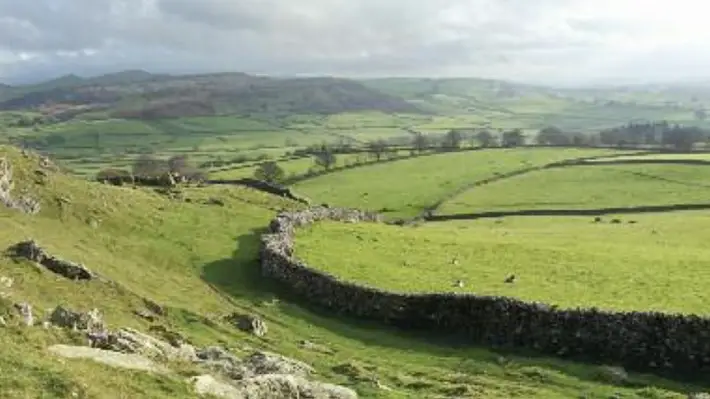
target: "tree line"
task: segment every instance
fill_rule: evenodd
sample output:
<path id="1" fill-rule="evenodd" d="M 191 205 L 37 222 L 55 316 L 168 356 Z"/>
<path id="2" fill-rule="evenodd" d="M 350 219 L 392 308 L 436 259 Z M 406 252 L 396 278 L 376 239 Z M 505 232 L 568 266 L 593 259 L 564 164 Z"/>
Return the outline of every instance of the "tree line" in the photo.
<path id="1" fill-rule="evenodd" d="M 434 152 L 456 151 L 466 148 L 509 148 L 529 145 L 609 147 L 635 147 L 656 148 L 680 152 L 689 152 L 699 143 L 710 143 L 710 131 L 694 126 L 689 127 L 662 121 L 660 122 L 632 123 L 592 133 L 569 132 L 554 126 L 543 127 L 535 135 L 527 135 L 522 129 L 514 129 L 493 131 L 489 129 L 452 129 L 441 135 L 428 134 L 411 130 L 411 136 L 406 141 L 400 138 L 374 140 L 363 144 L 342 141 L 338 143 L 315 145 L 293 151 L 289 155 L 293 157 L 311 157 L 314 163 L 306 174 L 311 175 L 331 171 L 338 165 L 338 156 L 342 154 L 363 154 L 362 158 L 355 160 L 355 164 L 378 162 L 403 157 L 402 152 L 409 152 L 409 157 Z M 202 170 L 213 163 L 204 163 L 194 167 L 186 155 L 177 155 L 167 159 L 160 159 L 151 155 L 142 155 L 133 162 L 131 174 L 138 177 L 153 177 L 169 174 L 182 176 L 190 180 L 206 178 Z M 262 161 L 256 166 L 254 178 L 271 183 L 283 183 L 289 178 L 283 168 L 274 160 L 268 160 L 264 156 L 252 160 Z M 124 170 L 108 169 L 100 172 L 99 177 L 130 173 Z"/>

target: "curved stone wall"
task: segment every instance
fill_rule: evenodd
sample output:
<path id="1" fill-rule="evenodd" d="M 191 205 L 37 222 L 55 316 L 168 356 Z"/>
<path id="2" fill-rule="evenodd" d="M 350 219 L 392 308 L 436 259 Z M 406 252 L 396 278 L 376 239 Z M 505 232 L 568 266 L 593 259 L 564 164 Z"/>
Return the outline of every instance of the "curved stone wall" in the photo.
<path id="1" fill-rule="evenodd" d="M 610 312 L 593 309 L 564 309 L 502 297 L 479 296 L 468 294 L 404 294 L 387 292 L 346 282 L 326 273 L 310 268 L 293 255 L 294 229 L 322 220 L 332 220 L 346 222 L 380 222 L 379 215 L 350 209 L 313 208 L 304 211 L 279 214 L 270 224 L 268 233 L 262 236 L 261 265 L 263 274 L 288 285 L 292 291 L 313 304 L 327 308 L 336 313 L 378 321 L 403 328 L 462 334 L 473 343 L 500 348 L 523 348 L 558 357 L 621 365 L 634 370 L 692 374 L 710 371 L 710 319 L 698 316 L 647 312 Z"/>

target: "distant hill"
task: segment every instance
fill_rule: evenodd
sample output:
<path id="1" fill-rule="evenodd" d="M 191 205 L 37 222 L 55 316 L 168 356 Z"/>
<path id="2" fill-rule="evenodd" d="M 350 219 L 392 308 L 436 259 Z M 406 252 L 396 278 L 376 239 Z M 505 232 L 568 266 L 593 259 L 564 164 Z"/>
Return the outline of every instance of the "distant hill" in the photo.
<path id="1" fill-rule="evenodd" d="M 113 116 L 145 119 L 190 116 L 204 116 L 235 113 L 295 113 L 328 114 L 369 110 L 388 112 L 417 113 L 422 112 L 420 108 L 396 95 L 384 93 L 374 88 L 353 80 L 333 78 L 295 78 L 279 79 L 236 73 L 173 76 L 152 74 L 142 70 L 131 70 L 84 79 L 72 74 L 38 84 L 5 88 L 0 94 L 0 110 L 37 109 L 55 106 L 76 106 L 85 109 L 89 106 L 108 110 Z"/>

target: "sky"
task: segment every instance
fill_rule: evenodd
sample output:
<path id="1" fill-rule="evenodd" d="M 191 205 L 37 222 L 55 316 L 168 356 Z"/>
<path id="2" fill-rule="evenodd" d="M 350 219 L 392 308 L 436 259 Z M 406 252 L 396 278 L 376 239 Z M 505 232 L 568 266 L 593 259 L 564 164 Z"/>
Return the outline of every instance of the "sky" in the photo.
<path id="1" fill-rule="evenodd" d="M 242 72 L 275 75 L 332 75 L 348 77 L 407 76 L 495 78 L 542 84 L 565 85 L 659 82 L 710 78 L 710 2 L 697 0 L 263 0 L 0 0 L 0 82 L 15 83 L 46 79 L 70 73 L 92 75 L 130 69 L 141 69 L 158 73 Z"/>

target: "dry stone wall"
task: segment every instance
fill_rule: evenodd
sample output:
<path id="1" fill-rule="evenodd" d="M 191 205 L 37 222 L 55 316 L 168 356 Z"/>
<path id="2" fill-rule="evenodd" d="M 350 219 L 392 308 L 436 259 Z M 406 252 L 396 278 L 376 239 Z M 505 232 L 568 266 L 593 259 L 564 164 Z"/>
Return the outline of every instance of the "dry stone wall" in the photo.
<path id="1" fill-rule="evenodd" d="M 479 296 L 468 294 L 399 294 L 356 285 L 311 268 L 293 255 L 294 230 L 325 219 L 346 222 L 381 222 L 379 215 L 350 209 L 314 208 L 303 211 L 280 214 L 271 222 L 268 233 L 262 236 L 261 265 L 263 274 L 284 283 L 295 293 L 311 303 L 329 309 L 335 313 L 378 321 L 401 328 L 443 332 L 461 335 L 471 342 L 499 348 L 523 348 L 547 355 L 610 364 L 618 364 L 634 370 L 692 374 L 710 371 L 710 319 L 693 315 L 670 314 L 647 312 L 611 312 L 594 309 L 565 309 L 503 297 Z"/>

